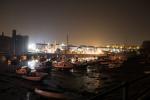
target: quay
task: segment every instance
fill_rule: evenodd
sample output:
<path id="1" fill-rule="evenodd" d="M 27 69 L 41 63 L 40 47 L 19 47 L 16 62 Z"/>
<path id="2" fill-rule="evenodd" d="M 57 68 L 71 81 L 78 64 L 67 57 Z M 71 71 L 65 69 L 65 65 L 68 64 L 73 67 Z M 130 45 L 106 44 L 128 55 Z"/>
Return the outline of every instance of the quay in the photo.
<path id="1" fill-rule="evenodd" d="M 45 56 L 46 55 L 48 57 L 55 57 L 63 55 L 70 58 L 76 57 L 80 58 L 93 57 L 97 57 L 104 56 L 106 55 L 98 54 L 63 54 L 49 53 L 29 53 L 26 55 L 31 56 L 38 56 L 36 55 Z"/>

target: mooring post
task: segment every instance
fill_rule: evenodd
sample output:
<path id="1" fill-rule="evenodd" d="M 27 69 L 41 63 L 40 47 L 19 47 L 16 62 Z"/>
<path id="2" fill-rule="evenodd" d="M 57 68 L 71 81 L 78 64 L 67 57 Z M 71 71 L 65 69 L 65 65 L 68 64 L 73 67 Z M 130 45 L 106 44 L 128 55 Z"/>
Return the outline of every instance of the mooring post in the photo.
<path id="1" fill-rule="evenodd" d="M 27 92 L 26 96 L 26 100 L 30 100 L 30 98 L 31 92 Z"/>
<path id="2" fill-rule="evenodd" d="M 123 86 L 122 91 L 122 100 L 127 100 L 128 98 L 128 86 L 127 82 L 123 82 L 122 85 Z"/>

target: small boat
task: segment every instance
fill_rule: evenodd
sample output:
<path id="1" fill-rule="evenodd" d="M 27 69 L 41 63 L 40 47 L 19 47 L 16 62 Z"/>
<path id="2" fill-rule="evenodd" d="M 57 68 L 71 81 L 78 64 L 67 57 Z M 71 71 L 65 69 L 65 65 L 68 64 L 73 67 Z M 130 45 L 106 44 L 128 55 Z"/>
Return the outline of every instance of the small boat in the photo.
<path id="1" fill-rule="evenodd" d="M 41 81 L 44 77 L 48 75 L 47 73 L 37 72 L 33 72 L 35 73 L 31 73 L 31 75 L 23 75 L 22 78 L 25 79 L 32 81 Z"/>
<path id="2" fill-rule="evenodd" d="M 63 55 L 60 57 L 60 61 L 53 63 L 52 66 L 57 69 L 63 69 L 61 70 L 65 69 L 63 70 L 68 69 L 72 69 L 74 66 L 72 62 L 71 64 L 71 59 L 69 59 L 65 56 L 69 50 L 68 46 L 69 42 L 69 34 L 67 34 L 67 36 L 66 41 L 67 39 L 66 43 L 67 43 L 65 50 L 65 55 Z"/>
<path id="3" fill-rule="evenodd" d="M 72 69 L 74 67 L 72 63 L 70 62 L 65 61 L 61 61 L 59 62 L 53 63 L 53 65 L 51 65 L 55 68 L 60 69 Z"/>
<path id="4" fill-rule="evenodd" d="M 33 91 L 35 91 L 35 93 L 44 97 L 50 98 L 61 99 L 67 99 L 67 97 L 62 93 L 56 92 L 46 91 L 41 89 L 37 89 L 37 88 Z"/>
<path id="5" fill-rule="evenodd" d="M 46 75 L 49 75 L 46 73 L 40 72 L 38 72 L 34 71 L 36 72 L 31 72 L 31 70 L 27 67 L 23 68 L 25 67 L 18 69 L 16 70 L 16 74 L 21 75 L 23 76 L 20 76 L 24 79 L 30 80 L 33 81 L 39 81 L 43 79 Z"/>

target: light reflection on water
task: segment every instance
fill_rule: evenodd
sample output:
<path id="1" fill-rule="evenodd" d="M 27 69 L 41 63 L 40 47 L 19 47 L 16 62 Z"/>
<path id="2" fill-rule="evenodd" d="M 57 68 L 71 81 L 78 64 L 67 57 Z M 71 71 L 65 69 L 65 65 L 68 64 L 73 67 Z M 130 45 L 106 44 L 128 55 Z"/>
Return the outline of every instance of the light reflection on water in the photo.
<path id="1" fill-rule="evenodd" d="M 100 92 L 103 87 L 105 86 L 105 82 L 107 82 L 108 81 L 110 77 L 109 76 L 102 73 L 100 73 L 99 68 L 101 66 L 89 66 L 88 65 L 87 70 L 74 70 L 70 71 L 56 70 L 52 70 L 50 75 L 43 80 L 42 82 L 45 87 L 46 88 L 50 90 L 63 91 L 68 96 L 72 96 L 72 98 L 75 98 L 84 94 L 84 98 L 85 97 L 87 98 L 89 95 L 90 93 L 93 96 Z M 71 95 L 73 94 L 74 96 Z"/>
<path id="2" fill-rule="evenodd" d="M 101 87 L 103 86 L 105 80 L 104 77 L 107 79 L 108 78 L 107 75 L 104 75 L 98 71 L 98 67 L 100 66 L 89 66 L 88 65 L 87 70 L 82 70 L 66 71 L 52 71 L 51 74 L 51 79 L 48 81 L 51 81 L 51 85 L 53 81 L 54 82 L 56 86 L 57 83 L 57 86 L 62 88 L 63 89 L 70 90 L 78 92 L 85 92 L 94 93 L 94 94 L 99 92 Z"/>

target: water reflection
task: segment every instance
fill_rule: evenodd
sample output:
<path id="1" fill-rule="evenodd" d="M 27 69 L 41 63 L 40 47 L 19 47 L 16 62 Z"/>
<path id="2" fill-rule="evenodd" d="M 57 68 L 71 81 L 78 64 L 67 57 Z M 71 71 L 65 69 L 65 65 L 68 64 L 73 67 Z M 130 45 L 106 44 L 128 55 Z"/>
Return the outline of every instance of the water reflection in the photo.
<path id="1" fill-rule="evenodd" d="M 91 65 L 89 69 L 89 71 L 85 70 L 71 70 L 73 71 L 66 70 L 68 71 L 60 70 L 52 70 L 50 75 L 47 76 L 42 82 L 46 89 L 49 91 L 63 92 L 65 95 L 70 96 L 74 95 L 74 98 L 79 97 L 83 97 L 83 93 L 85 97 L 86 93 L 89 96 L 88 94 L 93 94 L 98 93 L 100 88 L 101 88 L 103 84 L 103 80 L 101 78 L 101 74 L 97 71 L 96 67 L 93 66 L 93 69 Z"/>
<path id="2" fill-rule="evenodd" d="M 83 100 L 83 99 L 85 100 L 90 97 L 95 95 L 100 92 L 102 88 L 104 85 L 105 81 L 109 80 L 110 77 L 107 75 L 100 73 L 99 68 L 101 66 L 87 66 L 86 70 L 77 70 L 77 69 L 69 71 L 68 69 L 67 71 L 61 70 L 52 70 L 50 74 L 45 78 L 44 78 L 42 82 L 42 86 L 44 86 L 44 90 L 45 88 L 47 92 L 48 91 L 52 92 L 52 91 L 56 92 L 60 92 L 62 93 L 72 100 Z"/>

